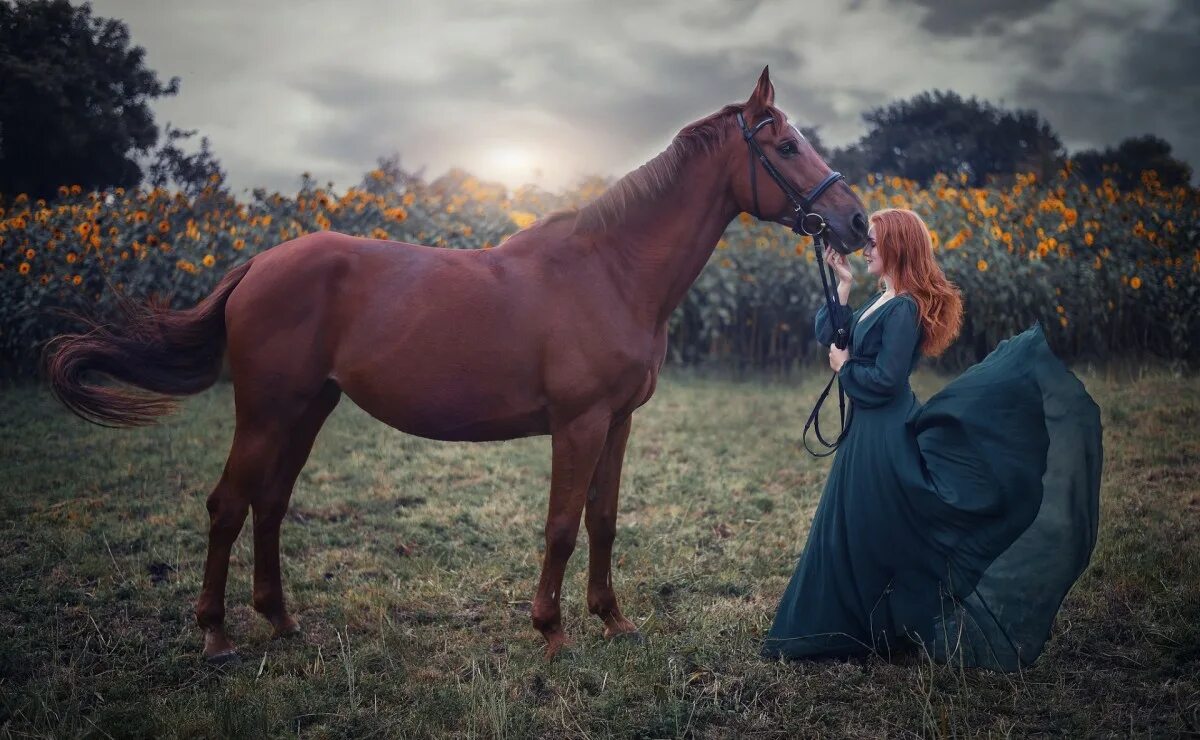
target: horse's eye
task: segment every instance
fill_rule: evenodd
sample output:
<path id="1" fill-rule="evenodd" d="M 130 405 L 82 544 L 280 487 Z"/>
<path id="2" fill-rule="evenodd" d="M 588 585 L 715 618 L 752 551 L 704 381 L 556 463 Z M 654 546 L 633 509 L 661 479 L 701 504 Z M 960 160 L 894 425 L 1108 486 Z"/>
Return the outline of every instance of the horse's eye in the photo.
<path id="1" fill-rule="evenodd" d="M 783 156 L 790 156 L 796 154 L 797 150 L 795 144 L 789 141 L 781 145 L 778 150 Z"/>

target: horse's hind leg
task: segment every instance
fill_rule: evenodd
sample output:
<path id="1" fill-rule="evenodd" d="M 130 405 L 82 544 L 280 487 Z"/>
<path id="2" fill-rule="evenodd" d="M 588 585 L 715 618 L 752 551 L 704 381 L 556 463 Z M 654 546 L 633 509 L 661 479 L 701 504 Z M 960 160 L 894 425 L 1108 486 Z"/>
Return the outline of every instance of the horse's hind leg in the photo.
<path id="1" fill-rule="evenodd" d="M 235 457 L 241 458 L 235 434 L 235 444 L 220 480 L 206 501 L 210 517 L 209 543 L 201 592 L 195 611 L 198 625 L 204 633 L 204 657 L 212 663 L 238 659 L 235 649 L 225 632 L 224 625 L 225 607 L 224 600 L 230 553 L 233 544 L 242 527 L 248 511 L 248 501 L 238 495 L 230 471 Z"/>
<path id="2" fill-rule="evenodd" d="M 197 621 L 205 635 L 204 656 L 214 662 L 236 659 L 236 652 L 224 629 L 225 594 L 231 548 L 241 530 L 251 506 L 255 511 L 256 568 L 255 605 L 279 628 L 294 630 L 294 622 L 285 614 L 279 581 L 278 530 L 295 479 L 306 458 L 318 429 L 341 395 L 335 384 L 329 383 L 315 395 L 293 403 L 256 404 L 246 397 L 238 399 L 237 425 L 231 450 L 221 479 L 207 500 L 210 517 L 209 547 L 202 590 L 196 606 Z"/>
<path id="3" fill-rule="evenodd" d="M 288 431 L 285 425 L 265 419 L 247 422 L 240 413 L 233 442 L 221 479 L 206 502 L 210 517 L 209 545 L 201 594 L 196 605 L 197 623 L 204 632 L 204 655 L 211 663 L 237 659 L 236 652 L 224 629 L 225 595 L 231 549 L 244 523 L 254 494 L 265 487 L 272 480 L 288 438 Z"/>
<path id="4" fill-rule="evenodd" d="M 253 605 L 272 625 L 275 637 L 284 637 L 299 633 L 299 624 L 286 611 L 281 579 L 280 556 L 280 530 L 293 490 L 295 481 L 308 458 L 314 441 L 322 425 L 339 401 L 341 394 L 340 388 L 332 381 L 327 381 L 318 395 L 311 401 L 301 417 L 294 426 L 283 454 L 278 472 L 270 486 L 265 487 L 252 500 L 254 543 L 254 578 Z"/>
<path id="5" fill-rule="evenodd" d="M 637 636 L 637 627 L 621 614 L 612 584 L 611 571 L 612 546 L 615 538 L 619 487 L 623 460 L 631 425 L 631 417 L 627 416 L 610 428 L 603 451 L 598 462 L 586 503 L 586 524 L 589 537 L 589 571 L 587 600 L 589 611 L 601 618 L 605 625 L 605 638 L 623 635 Z"/>

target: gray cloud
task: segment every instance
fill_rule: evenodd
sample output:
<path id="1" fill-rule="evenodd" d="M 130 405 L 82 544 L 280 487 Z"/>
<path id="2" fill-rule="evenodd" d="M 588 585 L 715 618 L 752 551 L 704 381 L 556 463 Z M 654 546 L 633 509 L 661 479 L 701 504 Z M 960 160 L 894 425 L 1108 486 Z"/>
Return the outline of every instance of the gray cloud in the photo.
<path id="1" fill-rule="evenodd" d="M 760 0 L 611 0 L 471 0 L 434 4 L 364 0 L 335 4 L 305 0 L 264 0 L 251 4 L 222 0 L 93 0 L 97 15 L 123 18 L 161 77 L 182 76 L 181 94 L 156 103 L 157 119 L 207 134 L 236 186 L 290 189 L 302 170 L 344 186 L 355 183 L 377 156 L 399 151 L 406 167 L 426 166 L 432 176 L 453 165 L 512 183 L 538 178 L 548 188 L 568 184 L 581 174 L 620 175 L 654 155 L 687 123 L 749 96 L 760 69 L 770 63 L 779 103 L 800 125 L 817 125 L 830 145 L 846 144 L 862 134 L 862 111 L 934 87 L 1042 112 L 1070 147 L 1104 146 L 1146 131 L 1164 136 L 1191 162 L 1200 164 L 1197 70 L 1200 65 L 1200 4 L 1190 0 L 1017 0 L 1006 3 L 958 0 L 853 0 L 842 4 Z"/>
<path id="2" fill-rule="evenodd" d="M 1067 144 L 1073 149 L 1110 146 L 1122 138 L 1151 132 L 1172 142 L 1177 155 L 1193 164 L 1195 170 L 1200 160 L 1200 80 L 1195 73 L 1200 67 L 1200 7 L 1181 3 L 1159 17 L 1146 17 L 1135 8 L 1111 8 L 1094 12 L 1068 52 L 1068 60 L 1051 76 L 1028 75 L 1019 80 L 1016 97 L 1043 113 L 1062 133 Z M 1104 45 L 1098 40 L 1106 34 L 1113 42 Z"/>
<path id="3" fill-rule="evenodd" d="M 960 35 L 978 32 L 997 33 L 1014 22 L 1039 12 L 1053 4 L 1057 0 L 1004 0 L 1000 2 L 993 0 L 891 0 L 898 4 L 914 4 L 926 10 L 921 22 L 922 27 L 936 34 Z"/>

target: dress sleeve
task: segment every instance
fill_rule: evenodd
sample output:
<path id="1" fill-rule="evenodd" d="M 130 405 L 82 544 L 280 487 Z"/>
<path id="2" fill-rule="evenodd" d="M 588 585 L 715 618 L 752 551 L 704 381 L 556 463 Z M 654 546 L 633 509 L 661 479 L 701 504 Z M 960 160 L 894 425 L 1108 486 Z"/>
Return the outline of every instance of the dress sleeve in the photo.
<path id="1" fill-rule="evenodd" d="M 883 317 L 882 346 L 877 356 L 873 358 L 851 358 L 846 361 L 839 372 L 839 377 L 845 391 L 854 401 L 865 407 L 876 407 L 887 403 L 905 388 L 920 333 L 916 305 L 912 300 L 902 298 L 900 304 L 891 309 L 889 315 Z"/>
<path id="2" fill-rule="evenodd" d="M 823 303 L 817 312 L 814 322 L 814 331 L 817 342 L 828 347 L 833 343 L 837 327 L 843 327 L 848 333 L 852 317 L 852 309 L 848 306 L 838 303 L 835 310 L 836 316 L 831 320 L 827 304 Z"/>

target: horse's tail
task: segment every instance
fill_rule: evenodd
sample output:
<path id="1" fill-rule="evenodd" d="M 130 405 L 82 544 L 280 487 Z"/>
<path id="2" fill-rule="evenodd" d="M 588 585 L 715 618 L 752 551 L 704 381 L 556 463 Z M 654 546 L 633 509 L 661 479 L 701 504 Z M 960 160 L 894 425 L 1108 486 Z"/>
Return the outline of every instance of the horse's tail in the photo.
<path id="1" fill-rule="evenodd" d="M 45 366 L 53 394 L 76 415 L 99 425 L 117 427 L 147 425 L 176 408 L 172 396 L 195 394 L 213 385 L 219 375 L 225 347 L 225 306 L 229 296 L 251 267 L 249 261 L 226 274 L 211 293 L 192 309 L 172 310 L 159 300 L 140 305 L 124 297 L 117 300 L 124 320 L 119 327 L 84 319 L 90 329 L 84 333 L 59 336 L 46 345 Z M 152 393 L 145 394 L 84 381 L 84 375 L 93 370 Z"/>

